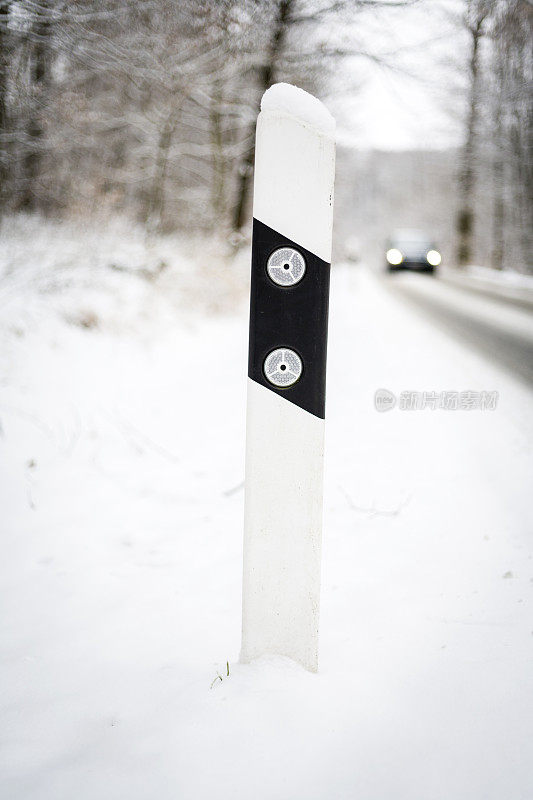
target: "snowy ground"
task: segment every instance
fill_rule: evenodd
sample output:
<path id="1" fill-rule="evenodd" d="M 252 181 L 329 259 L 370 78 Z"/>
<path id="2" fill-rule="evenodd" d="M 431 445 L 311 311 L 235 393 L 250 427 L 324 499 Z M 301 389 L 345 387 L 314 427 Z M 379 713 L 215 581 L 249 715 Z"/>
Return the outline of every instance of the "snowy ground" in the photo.
<path id="1" fill-rule="evenodd" d="M 529 800 L 533 795 L 533 554 L 531 501 L 533 423 L 529 390 L 433 325 L 362 268 L 337 266 L 332 275 L 320 672 L 313 676 L 285 659 L 271 658 L 239 666 L 245 379 L 247 338 L 245 266 L 167 239 L 146 248 L 133 236 L 71 232 L 29 221 L 5 233 L 0 287 L 1 429 L 0 501 L 4 559 L 1 563 L 1 796 L 13 800 L 251 800 Z M 380 386 L 394 391 L 497 390 L 500 402 L 496 411 L 374 411 L 373 394 Z"/>

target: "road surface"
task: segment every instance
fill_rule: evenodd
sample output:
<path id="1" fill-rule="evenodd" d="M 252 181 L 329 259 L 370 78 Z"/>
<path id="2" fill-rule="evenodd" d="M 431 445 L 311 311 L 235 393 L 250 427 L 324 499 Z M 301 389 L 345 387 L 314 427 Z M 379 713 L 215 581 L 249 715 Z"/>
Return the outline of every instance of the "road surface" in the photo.
<path id="1" fill-rule="evenodd" d="M 404 299 L 414 308 L 428 316 L 434 322 L 463 343 L 478 350 L 529 385 L 533 385 L 533 312 L 517 303 L 513 305 L 506 297 L 502 301 L 455 286 L 429 276 L 412 273 L 401 273 L 383 278 L 383 282 L 395 293 Z"/>

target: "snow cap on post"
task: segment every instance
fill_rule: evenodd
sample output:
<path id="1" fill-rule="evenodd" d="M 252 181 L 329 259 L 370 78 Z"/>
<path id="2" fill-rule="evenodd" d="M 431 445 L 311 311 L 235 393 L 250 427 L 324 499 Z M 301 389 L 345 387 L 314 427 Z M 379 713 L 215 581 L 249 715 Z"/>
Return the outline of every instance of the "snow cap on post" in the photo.
<path id="1" fill-rule="evenodd" d="M 269 88 L 264 94 L 261 101 L 261 111 L 275 111 L 285 113 L 296 118 L 300 121 L 313 127 L 317 130 L 334 138 L 336 126 L 335 119 L 320 100 L 302 89 L 293 85 L 285 83 L 277 83 Z"/>
<path id="2" fill-rule="evenodd" d="M 331 237 L 333 206 L 333 185 L 335 150 L 334 146 L 335 120 L 321 101 L 298 87 L 280 82 L 268 89 L 263 96 L 257 126 L 257 151 L 261 152 L 261 159 L 256 159 L 254 186 L 254 217 L 307 249 L 326 262 L 331 262 Z M 267 134 L 265 137 L 265 123 L 268 118 Z"/>

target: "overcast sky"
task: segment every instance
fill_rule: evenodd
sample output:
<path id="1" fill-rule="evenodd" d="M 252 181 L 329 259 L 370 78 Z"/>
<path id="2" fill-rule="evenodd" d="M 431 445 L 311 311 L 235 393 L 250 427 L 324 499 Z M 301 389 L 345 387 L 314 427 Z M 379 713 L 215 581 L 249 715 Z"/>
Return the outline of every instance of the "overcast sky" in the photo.
<path id="1" fill-rule="evenodd" d="M 349 59 L 342 69 L 359 83 L 358 89 L 347 98 L 333 103 L 339 124 L 339 141 L 362 147 L 385 149 L 440 148 L 458 145 L 461 140 L 460 114 L 462 105 L 461 84 L 464 80 L 461 63 L 465 56 L 465 41 L 450 17 L 450 12 L 461 6 L 460 0 L 425 0 L 419 7 L 374 15 L 367 14 L 352 32 L 342 36 L 345 47 L 363 32 L 365 48 L 387 54 L 387 58 L 399 67 L 397 71 L 377 66 L 362 58 Z"/>

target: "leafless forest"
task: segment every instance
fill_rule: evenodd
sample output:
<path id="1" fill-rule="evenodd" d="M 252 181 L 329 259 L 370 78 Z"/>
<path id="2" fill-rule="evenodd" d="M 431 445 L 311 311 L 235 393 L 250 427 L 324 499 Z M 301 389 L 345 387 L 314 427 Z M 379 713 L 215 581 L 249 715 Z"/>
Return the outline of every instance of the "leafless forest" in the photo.
<path id="1" fill-rule="evenodd" d="M 364 152 L 345 146 L 340 149 L 337 212 L 340 239 L 352 232 L 377 244 L 392 223 L 430 225 L 441 239 L 449 262 L 464 265 L 472 263 L 530 271 L 532 179 L 531 152 L 532 4 L 527 0 L 274 0 L 75 0 L 3 0 L 0 4 L 0 143 L 1 205 L 3 213 L 36 212 L 57 217 L 121 214 L 142 223 L 152 234 L 178 230 L 214 232 L 238 242 L 250 219 L 254 129 L 260 96 L 275 81 L 288 81 L 338 103 L 358 90 L 358 65 L 369 62 L 382 70 L 401 70 L 397 50 L 385 48 L 366 33 L 376 22 L 386 29 L 415 7 L 428 15 L 440 14 L 452 31 L 445 83 L 434 87 L 462 130 L 460 140 L 446 151 L 429 151 L 425 154 Z"/>

